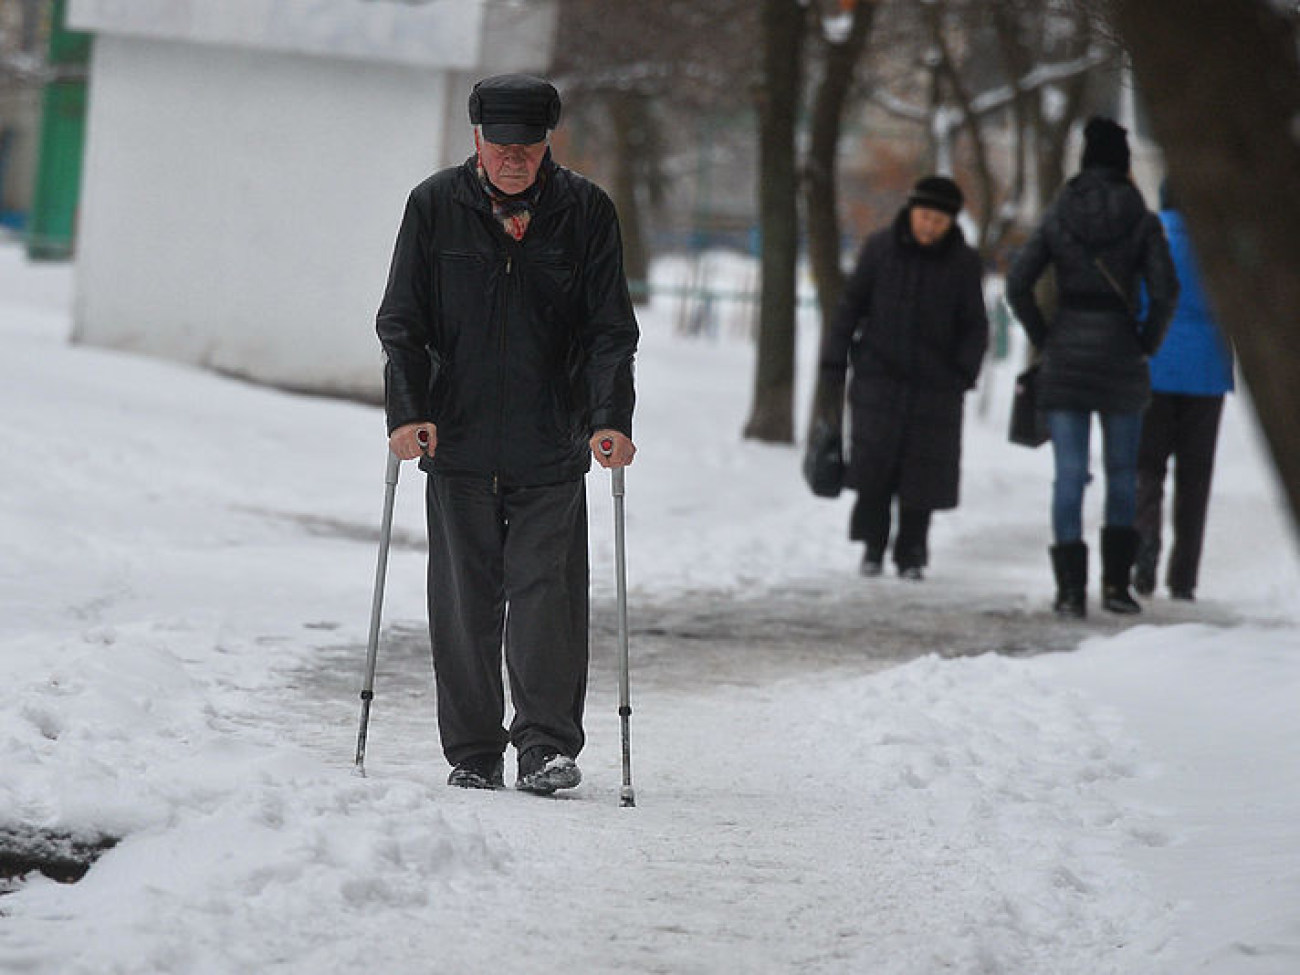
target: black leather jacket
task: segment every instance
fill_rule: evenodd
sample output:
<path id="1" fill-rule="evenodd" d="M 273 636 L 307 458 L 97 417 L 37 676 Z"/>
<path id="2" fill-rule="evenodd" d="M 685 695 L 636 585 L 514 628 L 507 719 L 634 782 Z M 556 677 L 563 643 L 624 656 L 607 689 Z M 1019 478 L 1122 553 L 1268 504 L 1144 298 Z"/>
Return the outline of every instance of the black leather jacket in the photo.
<path id="1" fill-rule="evenodd" d="M 580 478 L 590 467 L 589 437 L 596 429 L 611 428 L 630 436 L 634 402 L 633 361 L 639 334 L 625 279 L 618 222 L 612 202 L 601 189 L 579 175 L 554 164 L 548 156 L 543 165 L 543 184 L 527 233 L 517 242 L 503 230 L 476 175 L 474 160 L 432 175 L 410 193 L 395 248 L 386 291 L 377 316 L 377 330 L 385 355 L 386 412 L 389 432 L 408 423 L 431 421 L 438 427 L 435 457 L 420 464 L 434 474 L 491 476 L 504 486 L 540 485 Z"/>
<path id="2" fill-rule="evenodd" d="M 1178 282 L 1159 217 L 1147 210 L 1139 192 L 1122 172 L 1102 167 L 1090 167 L 1066 183 L 1008 273 L 1005 297 L 1034 345 L 1042 353 L 1039 402 L 1041 408 L 1124 413 L 1142 410 L 1151 396 L 1147 359 L 1160 345 L 1177 302 Z M 1055 269 L 1057 309 L 1049 322 L 1034 297 L 1034 285 L 1050 263 Z M 1139 320 L 1143 286 L 1147 310 Z"/>

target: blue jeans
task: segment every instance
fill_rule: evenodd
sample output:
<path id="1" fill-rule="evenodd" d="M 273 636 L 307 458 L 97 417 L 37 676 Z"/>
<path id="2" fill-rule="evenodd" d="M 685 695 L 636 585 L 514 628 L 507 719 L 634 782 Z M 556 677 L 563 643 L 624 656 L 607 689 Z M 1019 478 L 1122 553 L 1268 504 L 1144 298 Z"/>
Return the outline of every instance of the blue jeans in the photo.
<path id="1" fill-rule="evenodd" d="M 1057 544 L 1078 541 L 1083 537 L 1082 513 L 1084 490 L 1091 478 L 1089 468 L 1091 413 L 1086 411 L 1051 410 L 1046 413 L 1053 447 L 1055 470 L 1052 503 L 1052 520 L 1054 539 Z M 1132 527 L 1135 523 L 1137 462 L 1142 424 L 1142 413 L 1098 413 L 1102 428 L 1106 491 L 1104 510 L 1105 526 Z"/>

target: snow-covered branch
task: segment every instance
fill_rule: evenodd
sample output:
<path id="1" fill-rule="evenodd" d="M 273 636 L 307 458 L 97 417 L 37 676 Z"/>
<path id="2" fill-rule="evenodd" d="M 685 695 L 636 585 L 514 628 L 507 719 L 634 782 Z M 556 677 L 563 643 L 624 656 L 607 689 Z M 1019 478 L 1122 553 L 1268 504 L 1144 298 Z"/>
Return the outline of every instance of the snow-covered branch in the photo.
<path id="1" fill-rule="evenodd" d="M 868 97 L 887 111 L 895 116 L 918 122 L 926 122 L 929 118 L 931 113 L 928 108 L 905 100 L 895 95 L 887 89 L 872 86 Z"/>
<path id="2" fill-rule="evenodd" d="M 1094 46 L 1084 56 L 1060 63 L 1038 65 L 1013 84 L 999 86 L 972 97 L 970 103 L 971 114 L 979 118 L 1005 108 L 1020 94 L 1034 92 L 1085 73 L 1113 59 L 1117 55 L 1113 48 Z M 891 114 L 901 118 L 919 122 L 929 121 L 933 112 L 928 107 L 907 101 L 884 89 L 874 88 L 870 95 L 871 99 Z M 955 129 L 964 121 L 964 115 L 959 112 L 945 114 L 945 123 Z"/>
<path id="3" fill-rule="evenodd" d="M 0 53 L 0 80 L 16 81 L 22 84 L 39 84 L 48 80 L 50 73 L 42 58 L 26 52 L 11 52 L 9 53 Z"/>

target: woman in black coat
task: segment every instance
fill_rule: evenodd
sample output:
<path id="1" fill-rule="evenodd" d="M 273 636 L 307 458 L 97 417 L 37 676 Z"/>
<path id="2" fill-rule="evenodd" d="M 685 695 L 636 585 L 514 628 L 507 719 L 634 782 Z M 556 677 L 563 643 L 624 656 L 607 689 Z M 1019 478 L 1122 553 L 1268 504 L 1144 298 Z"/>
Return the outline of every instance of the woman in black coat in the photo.
<path id="1" fill-rule="evenodd" d="M 960 188 L 950 178 L 931 176 L 919 180 L 892 225 L 867 237 L 821 351 L 820 364 L 829 381 L 840 382 L 851 366 L 848 394 L 851 433 L 847 485 L 859 493 L 851 521 L 850 539 L 864 542 L 863 575 L 879 575 L 890 536 L 893 499 L 898 499 L 899 525 L 892 554 L 901 576 L 919 581 L 928 562 L 928 534 L 932 510 L 952 509 L 958 504 L 964 395 L 977 379 L 989 338 L 982 288 L 982 267 L 977 253 L 967 245 L 954 219 L 964 203 Z"/>
<path id="2" fill-rule="evenodd" d="M 1177 301 L 1178 283 L 1160 220 L 1150 212 L 1128 175 L 1130 155 L 1125 128 L 1098 116 L 1087 123 L 1081 172 L 1065 184 L 1012 266 L 1007 279 L 1006 298 L 1041 357 L 1038 406 L 1047 414 L 1056 467 L 1052 503 L 1053 545 L 1050 550 L 1057 586 L 1056 611 L 1063 616 L 1085 616 L 1088 549 L 1083 541 L 1082 512 L 1084 490 L 1089 480 L 1089 436 L 1092 412 L 1100 416 L 1106 477 L 1105 522 L 1101 532 L 1103 607 L 1117 613 L 1141 612 L 1127 587 L 1139 539 L 1135 529 L 1137 461 L 1143 411 L 1151 395 L 1147 358 L 1158 349 Z M 1049 322 L 1034 299 L 1034 285 L 1050 264 L 1055 270 L 1058 310 Z M 1146 314 L 1139 318 L 1140 295 L 1145 288 Z"/>

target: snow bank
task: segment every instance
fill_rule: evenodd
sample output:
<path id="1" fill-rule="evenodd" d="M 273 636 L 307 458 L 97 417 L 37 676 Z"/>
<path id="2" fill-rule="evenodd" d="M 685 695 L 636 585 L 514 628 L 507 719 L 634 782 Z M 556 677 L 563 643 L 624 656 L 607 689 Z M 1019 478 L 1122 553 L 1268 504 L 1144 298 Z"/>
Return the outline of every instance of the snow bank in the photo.
<path id="1" fill-rule="evenodd" d="M 597 626 L 584 785 L 568 799 L 451 791 L 436 743 L 425 639 L 419 477 L 403 475 L 366 779 L 351 773 L 384 461 L 382 419 L 376 409 L 283 395 L 164 363 L 67 346 L 66 275 L 26 265 L 13 247 L 0 248 L 0 533 L 5 539 L 0 585 L 0 823 L 122 838 L 74 885 L 29 876 L 0 898 L 0 970 L 46 975 L 521 971 L 790 972 L 1289 973 L 1300 969 L 1300 780 L 1300 643 L 1294 595 L 1300 576 L 1284 510 L 1241 399 L 1229 401 L 1199 603 L 1151 601 L 1137 623 L 1100 617 L 1066 631 L 1047 611 L 1047 455 L 1004 443 L 1010 364 L 992 368 L 970 406 L 962 509 L 936 520 L 932 572 L 924 585 L 853 576 L 857 552 L 842 537 L 850 500 L 816 501 L 798 481 L 798 449 L 740 442 L 752 362 L 750 346 L 732 334 L 701 342 L 676 335 L 672 303 L 656 302 L 644 319 L 637 463 L 628 475 L 629 563 L 633 586 L 633 749 L 638 808 L 618 809 L 619 749 L 607 633 Z M 596 615 L 607 616 L 612 589 L 608 481 L 590 478 Z M 1016 655 L 950 656 L 995 644 L 1014 629 Z M 1075 635 L 1084 642 L 1075 653 L 1036 653 Z"/>

